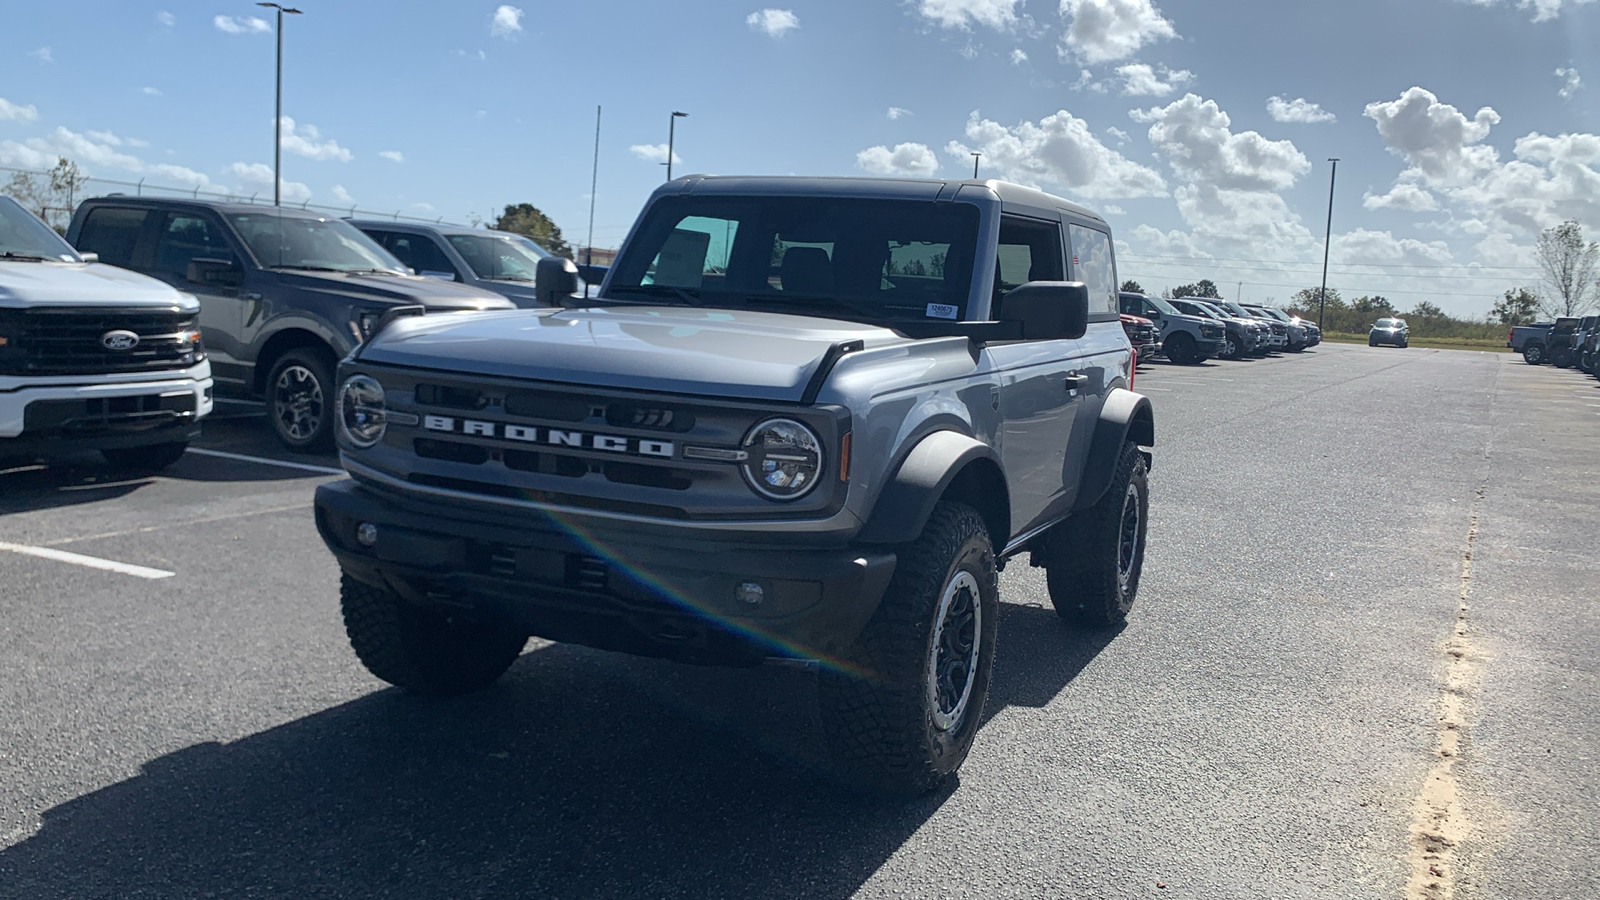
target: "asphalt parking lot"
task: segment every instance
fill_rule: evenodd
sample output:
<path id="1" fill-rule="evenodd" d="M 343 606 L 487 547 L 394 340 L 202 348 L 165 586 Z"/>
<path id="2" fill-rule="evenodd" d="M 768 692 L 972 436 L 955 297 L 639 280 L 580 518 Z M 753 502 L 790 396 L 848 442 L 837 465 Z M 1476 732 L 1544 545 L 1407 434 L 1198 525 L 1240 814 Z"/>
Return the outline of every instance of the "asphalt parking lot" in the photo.
<path id="1" fill-rule="evenodd" d="M 380 896 L 385 897 L 1406 897 L 1572 897 L 1600 895 L 1600 614 L 1600 452 L 1600 383 L 1504 354 L 1330 345 L 1252 362 L 1145 366 L 1135 386 L 1151 395 L 1158 416 L 1149 551 L 1139 602 L 1123 631 L 1085 635 L 1066 628 L 1050 610 L 1041 573 L 1019 558 L 1004 572 L 998 661 L 986 723 L 954 789 L 908 805 L 843 797 L 823 775 L 809 670 L 695 668 L 537 641 L 497 686 L 461 701 L 421 702 L 373 680 L 348 651 L 338 616 L 336 567 L 312 527 L 310 497 L 338 461 L 279 453 L 251 406 L 226 404 L 196 451 L 163 475 L 120 480 L 93 460 L 0 473 L 0 897 Z"/>

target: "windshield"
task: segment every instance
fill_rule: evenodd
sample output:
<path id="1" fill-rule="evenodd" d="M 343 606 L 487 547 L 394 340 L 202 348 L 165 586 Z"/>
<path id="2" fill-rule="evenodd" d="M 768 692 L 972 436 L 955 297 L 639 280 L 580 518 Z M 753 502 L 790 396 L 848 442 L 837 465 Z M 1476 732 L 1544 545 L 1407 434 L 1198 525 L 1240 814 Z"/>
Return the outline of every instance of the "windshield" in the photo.
<path id="1" fill-rule="evenodd" d="M 551 255 L 531 240 L 520 235 L 491 233 L 489 234 L 449 235 L 448 240 L 479 278 L 492 280 L 535 281 L 538 261 Z"/>
<path id="2" fill-rule="evenodd" d="M 70 245 L 39 219 L 8 197 L 0 196 L 0 258 L 23 259 L 42 259 L 60 261 L 76 262 L 80 259 Z"/>
<path id="3" fill-rule="evenodd" d="M 1160 297 L 1152 296 L 1147 296 L 1146 299 L 1159 310 L 1166 315 L 1182 315 L 1183 313 L 1166 300 Z"/>
<path id="4" fill-rule="evenodd" d="M 263 267 L 335 271 L 378 271 L 397 274 L 408 273 L 406 267 L 362 232 L 343 220 L 315 217 L 284 215 L 265 211 L 233 214 L 229 218 Z"/>
<path id="5" fill-rule="evenodd" d="M 1399 328 L 1401 323 L 1397 320 L 1388 318 L 1378 319 L 1375 327 L 1382 328 Z"/>
<path id="6" fill-rule="evenodd" d="M 615 265 L 606 298 L 706 306 L 764 306 L 878 321 L 964 318 L 972 273 L 971 253 L 977 242 L 978 210 L 969 204 L 818 197 L 673 197 L 656 201 Z"/>

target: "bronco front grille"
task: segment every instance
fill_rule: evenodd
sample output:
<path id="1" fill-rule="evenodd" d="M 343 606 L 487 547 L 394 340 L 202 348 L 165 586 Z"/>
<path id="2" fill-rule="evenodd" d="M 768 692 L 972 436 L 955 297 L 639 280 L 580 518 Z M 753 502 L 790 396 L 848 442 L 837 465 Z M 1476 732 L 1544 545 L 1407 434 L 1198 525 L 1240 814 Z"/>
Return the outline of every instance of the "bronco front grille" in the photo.
<path id="1" fill-rule="evenodd" d="M 41 308 L 0 310 L 0 374 L 15 376 L 54 376 L 134 373 L 188 368 L 204 357 L 199 342 L 188 339 L 197 326 L 194 314 L 179 311 L 105 308 L 77 309 Z M 137 343 L 126 349 L 110 349 L 105 339 L 108 334 L 120 331 L 138 335 Z"/>

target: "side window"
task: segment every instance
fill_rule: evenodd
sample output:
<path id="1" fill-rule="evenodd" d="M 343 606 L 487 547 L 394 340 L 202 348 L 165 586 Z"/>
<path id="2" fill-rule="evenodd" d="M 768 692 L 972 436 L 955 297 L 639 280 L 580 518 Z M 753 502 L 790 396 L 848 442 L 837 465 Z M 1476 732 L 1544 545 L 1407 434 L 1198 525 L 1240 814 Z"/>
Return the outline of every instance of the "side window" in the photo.
<path id="1" fill-rule="evenodd" d="M 694 216 L 687 216 L 680 221 L 663 243 L 661 249 L 650 265 L 641 283 L 696 289 L 715 286 L 725 279 L 733 245 L 737 234 L 738 222 L 728 219 Z M 774 255 L 780 253 L 775 242 Z"/>
<path id="2" fill-rule="evenodd" d="M 148 210 L 111 207 L 97 207 L 89 212 L 80 230 L 76 247 L 80 252 L 93 252 L 99 254 L 101 262 L 124 267 L 131 267 L 133 254 L 139 234 L 148 214 Z"/>
<path id="3" fill-rule="evenodd" d="M 1072 248 L 1075 277 L 1089 288 L 1089 314 L 1105 313 L 1116 314 L 1118 310 L 1117 283 L 1109 234 L 1079 225 L 1074 224 L 1069 226 Z"/>
<path id="4" fill-rule="evenodd" d="M 391 233 L 383 245 L 403 263 L 421 274 L 458 278 L 459 274 L 430 236 L 402 233 Z"/>
<path id="5" fill-rule="evenodd" d="M 998 303 L 1005 293 L 1029 281 L 1064 281 L 1062 244 L 1059 224 L 1016 217 L 1006 216 L 1001 219 L 995 285 L 995 299 Z"/>
<path id="6" fill-rule="evenodd" d="M 219 259 L 232 261 L 235 257 L 216 224 L 204 216 L 187 213 L 169 213 L 158 237 L 152 267 L 156 274 L 180 280 L 185 279 L 190 261 L 196 259 Z"/>

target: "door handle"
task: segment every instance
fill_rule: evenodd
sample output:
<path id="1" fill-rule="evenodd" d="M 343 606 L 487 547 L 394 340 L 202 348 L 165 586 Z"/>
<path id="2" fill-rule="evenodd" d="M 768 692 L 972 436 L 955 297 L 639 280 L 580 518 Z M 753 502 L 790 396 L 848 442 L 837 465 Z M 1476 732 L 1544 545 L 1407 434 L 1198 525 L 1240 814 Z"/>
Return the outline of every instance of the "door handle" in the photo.
<path id="1" fill-rule="evenodd" d="M 256 292 L 247 292 L 242 295 L 242 299 L 253 302 L 261 300 L 264 296 L 260 293 Z"/>
<path id="2" fill-rule="evenodd" d="M 1066 376 L 1064 380 L 1066 390 L 1070 391 L 1075 390 L 1081 390 L 1087 387 L 1089 380 L 1089 375 L 1074 373 Z"/>

